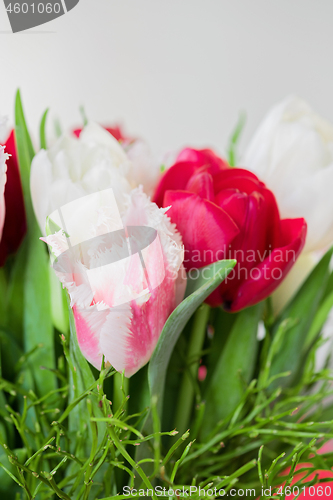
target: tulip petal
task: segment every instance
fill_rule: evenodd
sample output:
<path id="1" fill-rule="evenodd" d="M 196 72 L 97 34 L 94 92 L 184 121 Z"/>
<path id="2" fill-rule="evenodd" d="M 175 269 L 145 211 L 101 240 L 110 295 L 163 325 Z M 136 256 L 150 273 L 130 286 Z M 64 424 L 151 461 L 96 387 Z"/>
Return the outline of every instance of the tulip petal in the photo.
<path id="1" fill-rule="evenodd" d="M 5 218 L 5 200 L 4 196 L 5 186 L 7 178 L 6 173 L 7 168 L 6 163 L 7 158 L 8 160 L 8 156 L 5 152 L 4 154 L 4 149 L 1 145 L 0 148 L 0 241 L 2 235 Z"/>
<path id="2" fill-rule="evenodd" d="M 226 257 L 233 258 L 237 261 L 236 266 L 219 288 L 207 301 L 212 306 L 220 305 L 223 300 L 225 304 L 233 303 L 235 295 L 237 296 L 239 289 L 244 281 L 248 280 L 255 267 L 269 256 L 270 251 L 267 244 L 267 227 L 269 224 L 266 199 L 259 192 L 255 192 L 245 198 L 246 202 L 246 207 L 244 211 L 246 216 L 244 225 L 240 227 L 240 234 L 236 237 L 231 246 L 231 250 Z M 241 208 L 244 208 L 244 200 L 240 199 Z"/>
<path id="3" fill-rule="evenodd" d="M 300 179 L 296 185 L 285 194 L 282 205 L 282 216 L 295 217 L 303 216 L 308 223 L 308 234 L 304 252 L 308 252 L 322 249 L 331 244 L 333 240 L 333 221 L 332 217 L 333 211 L 333 198 L 331 193 L 333 182 L 333 163 L 325 168 L 317 171 L 314 175 Z"/>
<path id="4" fill-rule="evenodd" d="M 252 270 L 248 279 L 244 281 L 237 291 L 237 295 L 233 300 L 231 304 L 228 304 L 228 309 L 233 312 L 239 311 L 241 309 L 255 304 L 269 295 L 274 291 L 290 270 L 303 248 L 305 243 L 307 227 L 306 223 L 304 219 L 286 219 L 281 221 L 282 246 L 273 250 L 270 256 Z"/>
<path id="5" fill-rule="evenodd" d="M 172 279 L 166 277 L 162 284 L 156 289 L 151 294 L 147 301 L 143 304 L 133 301 L 127 309 L 123 310 L 122 307 L 112 309 L 101 331 L 101 347 L 106 359 L 121 373 L 124 369 L 126 377 L 130 377 L 148 362 L 153 352 L 158 340 L 159 336 L 168 317 L 175 307 L 175 285 Z"/>
<path id="6" fill-rule="evenodd" d="M 226 162 L 219 158 L 211 150 L 196 150 L 189 148 L 185 149 L 178 155 L 176 163 L 164 173 L 156 189 L 153 201 L 159 206 L 163 206 L 164 193 L 168 190 L 185 190 L 188 183 L 193 174 L 199 171 L 202 172 L 206 172 L 213 176 L 217 174 L 221 171 L 229 168 Z"/>
<path id="7" fill-rule="evenodd" d="M 212 176 L 222 169 L 228 169 L 229 165 L 223 160 L 216 155 L 212 150 L 208 149 L 197 150 L 190 148 L 186 148 L 180 152 L 175 162 L 190 162 L 195 163 L 197 167 L 209 166 L 211 170 Z"/>
<path id="8" fill-rule="evenodd" d="M 78 344 L 85 358 L 97 369 L 101 369 L 102 359 L 102 353 L 100 345 L 100 332 L 105 322 L 109 312 L 107 309 L 102 311 L 98 310 L 96 306 L 93 306 L 89 308 L 79 308 L 78 306 L 74 306 L 73 308 Z"/>
<path id="9" fill-rule="evenodd" d="M 196 165 L 194 163 L 184 162 L 179 162 L 171 167 L 163 174 L 157 187 L 152 201 L 156 203 L 159 207 L 163 206 L 164 195 L 167 190 L 172 189 L 184 190 L 186 187 L 188 181 L 194 173 L 196 169 Z"/>
<path id="10" fill-rule="evenodd" d="M 229 245 L 239 233 L 239 229 L 235 223 L 227 213 L 212 202 L 202 199 L 198 196 L 184 191 L 166 191 L 164 198 L 164 206 L 172 205 L 168 213 L 182 235 L 183 239 L 187 244 L 186 249 L 187 253 L 185 261 L 185 266 L 187 270 L 194 268 L 199 268 L 212 263 L 223 258 Z"/>
<path id="11" fill-rule="evenodd" d="M 232 169 L 224 170 L 215 175 L 214 180 L 214 185 L 215 193 L 225 189 L 231 189 L 235 188 L 245 193 L 250 194 L 254 191 L 258 191 L 258 188 L 264 187 L 264 184 L 251 172 L 247 170 L 239 168 L 234 168 Z"/>
<path id="12" fill-rule="evenodd" d="M 230 216 L 236 223 L 238 227 L 242 227 L 245 222 L 247 210 L 247 195 L 241 192 L 237 189 L 233 189 L 229 188 L 221 191 L 218 193 L 214 200 L 217 205 L 228 213 Z"/>
<path id="13" fill-rule="evenodd" d="M 42 232 L 45 236 L 45 226 L 46 218 L 55 210 L 80 197 L 110 188 L 113 189 L 119 210 L 123 210 L 126 196 L 131 190 L 127 177 L 130 162 L 122 147 L 107 131 L 95 124 L 90 123 L 81 134 L 79 140 L 72 136 L 61 136 L 48 151 L 41 150 L 32 161 L 30 181 L 31 193 L 34 210 Z"/>
<path id="14" fill-rule="evenodd" d="M 185 190 L 196 194 L 202 198 L 206 199 L 210 201 L 214 201 L 214 197 L 213 176 L 206 172 L 200 172 L 200 171 L 193 175 L 188 182 L 186 186 Z"/>
<path id="15" fill-rule="evenodd" d="M 27 229 L 26 222 L 26 218 L 22 188 L 17 158 L 14 134 L 12 131 L 6 143 L 6 153 L 10 154 L 7 160 L 7 180 L 4 193 L 4 199 L 6 210 L 6 215 L 4 221 L 2 239 L 0 233 L 0 267 L 3 266 L 8 255 L 16 252 L 20 245 L 23 239 Z M 1 187 L 0 189 L 0 197 L 1 195 Z M 2 211 L 0 207 L 0 213 Z"/>
<path id="16" fill-rule="evenodd" d="M 121 141 L 128 140 L 128 138 L 124 135 L 122 130 L 120 126 L 116 125 L 112 127 L 104 127 L 106 131 L 112 135 L 117 141 Z M 73 130 L 73 134 L 78 138 L 79 138 L 83 129 L 82 128 L 78 128 L 78 129 Z"/>

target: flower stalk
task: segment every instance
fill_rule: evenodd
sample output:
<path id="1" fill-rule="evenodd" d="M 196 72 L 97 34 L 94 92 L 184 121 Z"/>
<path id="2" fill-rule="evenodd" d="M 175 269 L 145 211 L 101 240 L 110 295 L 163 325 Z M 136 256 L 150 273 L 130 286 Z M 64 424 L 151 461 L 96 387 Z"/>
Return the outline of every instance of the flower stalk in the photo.
<path id="1" fill-rule="evenodd" d="M 210 306 L 204 303 L 196 311 L 194 319 L 194 325 L 191 334 L 188 347 L 187 356 L 191 363 L 185 370 L 183 376 L 179 393 L 175 421 L 175 428 L 182 434 L 187 430 L 190 420 L 191 414 L 193 407 L 193 400 L 195 391 L 195 387 L 200 361 L 199 354 L 202 350 L 203 345 L 206 333 L 206 329 L 210 311 Z"/>

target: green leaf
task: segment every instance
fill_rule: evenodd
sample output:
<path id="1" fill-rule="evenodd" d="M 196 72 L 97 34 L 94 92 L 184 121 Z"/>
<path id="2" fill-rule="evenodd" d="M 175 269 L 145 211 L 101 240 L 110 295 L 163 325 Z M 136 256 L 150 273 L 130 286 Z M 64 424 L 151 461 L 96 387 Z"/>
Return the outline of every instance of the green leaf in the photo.
<path id="1" fill-rule="evenodd" d="M 30 168 L 30 164 L 32 159 L 35 155 L 35 153 L 28 129 L 26 123 L 19 89 L 16 94 L 15 111 L 15 132 L 16 142 L 20 142 L 21 147 L 19 152 L 18 150 L 19 160 L 23 160 L 23 165 L 25 177 L 24 180 L 29 182 Z"/>
<path id="2" fill-rule="evenodd" d="M 8 289 L 6 300 L 7 316 L 7 327 L 12 333 L 20 346 L 23 346 L 23 327 L 24 305 L 24 278 L 26 262 L 26 244 L 24 241 L 23 243 L 17 252 L 13 261 L 13 264 L 10 270 Z"/>
<path id="3" fill-rule="evenodd" d="M 42 117 L 42 118 L 40 126 L 40 143 L 41 149 L 47 150 L 47 145 L 45 129 L 47 117 L 49 110 L 47 108 Z"/>
<path id="4" fill-rule="evenodd" d="M 333 306 L 333 292 L 331 292 L 320 305 L 317 311 L 313 321 L 310 329 L 307 335 L 304 347 L 304 349 L 310 348 L 313 343 L 316 339 L 324 325 Z"/>
<path id="5" fill-rule="evenodd" d="M 209 352 L 206 358 L 206 364 L 209 368 L 207 375 L 203 383 L 203 392 L 206 392 L 208 386 L 215 371 L 215 368 L 219 362 L 220 354 L 224 348 L 235 321 L 237 318 L 237 314 L 231 314 L 225 311 L 221 308 L 213 308 L 211 311 L 211 316 L 210 323 L 213 327 L 213 336 L 209 348 Z"/>
<path id="6" fill-rule="evenodd" d="M 234 167 L 236 166 L 238 161 L 237 154 L 237 148 L 241 134 L 244 128 L 246 120 L 246 115 L 243 111 L 239 117 L 238 121 L 230 139 L 228 150 L 228 159 L 230 166 Z"/>
<path id="7" fill-rule="evenodd" d="M 25 205 L 27 215 L 28 231 L 21 250 L 25 253 L 24 296 L 24 346 L 26 351 L 31 351 L 36 345 L 43 343 L 43 348 L 39 350 L 31 362 L 31 366 L 34 366 L 34 375 L 37 391 L 40 395 L 47 393 L 56 388 L 56 377 L 49 371 L 43 371 L 38 367 L 42 365 L 52 369 L 55 368 L 53 330 L 51 312 L 49 277 L 49 260 L 45 245 L 39 241 L 40 231 L 33 210 L 30 191 L 30 170 L 32 160 L 35 154 L 25 120 L 20 94 L 19 90 L 16 97 L 15 116 L 15 134 Z"/>
<path id="8" fill-rule="evenodd" d="M 279 385 L 286 386 L 294 385 L 299 378 L 306 359 L 309 345 L 308 336 L 310 331 L 311 336 L 315 336 L 318 326 L 322 321 L 321 315 L 325 311 L 317 309 L 323 297 L 330 274 L 329 267 L 333 249 L 331 248 L 323 257 L 306 280 L 294 298 L 273 325 L 272 333 L 275 335 L 283 321 L 289 318 L 295 320 L 295 323 L 286 336 L 280 351 L 275 357 L 272 364 L 271 375 L 273 376 L 284 372 L 291 371 L 291 376 L 274 382 L 271 387 L 274 389 Z M 325 310 L 325 302 L 323 306 Z"/>
<path id="9" fill-rule="evenodd" d="M 13 481 L 11 477 L 8 472 L 17 478 L 18 473 L 17 469 L 9 462 L 7 454 L 2 453 L 0 456 L 0 462 L 2 465 L 0 468 L 0 491 L 2 498 L 9 498 L 9 493 L 16 489 L 15 488 Z M 20 462 L 24 462 L 26 455 L 26 449 L 15 449 L 14 452 Z M 2 466 L 6 467 L 7 471 L 4 470 Z"/>
<path id="10" fill-rule="evenodd" d="M 70 378 L 70 389 L 69 404 L 75 399 L 76 399 L 94 383 L 95 379 L 88 363 L 81 351 L 78 344 L 73 311 L 69 305 L 70 300 L 67 293 L 68 308 L 69 312 L 70 335 L 69 350 Z M 86 425 L 90 418 L 88 410 L 85 404 L 80 404 L 70 413 L 69 420 L 69 427 L 70 431 L 76 431 L 79 427 L 82 433 L 86 429 Z"/>
<path id="11" fill-rule="evenodd" d="M 7 279 L 4 268 L 0 268 L 0 296 L 4 299 L 7 297 L 8 285 Z M 2 300 L 0 302 L 0 327 L 6 325 L 7 321 L 7 313 L 6 300 Z"/>
<path id="12" fill-rule="evenodd" d="M 164 384 L 167 368 L 173 349 L 181 333 L 187 322 L 202 302 L 213 292 L 232 270 L 236 263 L 234 260 L 223 260 L 206 267 L 208 279 L 204 281 L 198 279 L 198 289 L 187 296 L 169 317 L 163 329 L 149 364 L 148 375 L 151 397 L 156 397 L 158 401 L 157 409 L 160 416 L 161 413 L 164 389 Z M 191 288 L 194 285 L 190 283 Z"/>
<path id="13" fill-rule="evenodd" d="M 69 328 L 69 323 L 68 310 L 65 290 L 63 290 L 62 286 L 54 272 L 53 268 L 50 265 L 49 270 L 50 287 L 51 307 L 51 311 L 53 324 L 61 333 L 67 335 Z"/>
<path id="14" fill-rule="evenodd" d="M 85 109 L 83 105 L 81 105 L 79 109 L 80 111 L 83 123 L 83 126 L 86 127 L 88 123 L 88 119 L 86 114 Z"/>
<path id="15" fill-rule="evenodd" d="M 204 397 L 206 401 L 206 410 L 202 428 L 204 434 L 208 434 L 216 425 L 219 421 L 223 419 L 233 412 L 243 397 L 247 384 L 251 381 L 254 371 L 257 355 L 258 346 L 257 333 L 259 321 L 262 315 L 263 307 L 263 302 L 238 313 L 218 362 Z"/>
<path id="16" fill-rule="evenodd" d="M 38 351 L 32 360 L 37 391 L 40 395 L 45 394 L 56 388 L 56 377 L 49 371 L 42 371 L 39 366 L 44 366 L 51 369 L 55 369 L 54 344 L 54 335 L 52 322 L 50 292 L 49 275 L 49 261 L 45 246 L 38 238 L 38 232 L 34 231 L 35 237 L 30 236 L 28 250 L 24 289 L 24 343 L 25 351 L 29 351 L 42 342 L 43 347 Z"/>
<path id="17" fill-rule="evenodd" d="M 62 136 L 62 129 L 60 121 L 56 118 L 54 121 L 54 132 L 56 137 L 59 138 Z"/>

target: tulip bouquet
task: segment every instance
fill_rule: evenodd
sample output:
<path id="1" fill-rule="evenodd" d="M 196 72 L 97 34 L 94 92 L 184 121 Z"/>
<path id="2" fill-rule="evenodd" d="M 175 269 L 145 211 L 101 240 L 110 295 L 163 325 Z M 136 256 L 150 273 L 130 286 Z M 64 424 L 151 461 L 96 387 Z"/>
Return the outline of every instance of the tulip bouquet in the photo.
<path id="1" fill-rule="evenodd" d="M 18 91 L 15 108 L 15 132 L 5 133 L 0 146 L 0 327 L 1 349 L 0 397 L 0 491 L 4 499 L 104 499 L 136 497 L 199 498 L 243 497 L 262 498 L 315 498 L 333 495 L 333 456 L 330 441 L 333 437 L 332 374 L 330 367 L 330 313 L 333 306 L 333 274 L 330 267 L 333 238 L 333 200 L 328 191 L 333 182 L 333 128 L 298 98 L 289 98 L 270 111 L 241 159 L 237 150 L 242 123 L 237 126 L 229 144 L 228 159 L 222 159 L 210 149 L 185 148 L 160 165 L 143 140 L 126 136 L 119 127 L 105 128 L 86 120 L 83 127 L 49 140 L 46 136 L 47 111 L 42 118 L 38 148 L 29 133 Z"/>

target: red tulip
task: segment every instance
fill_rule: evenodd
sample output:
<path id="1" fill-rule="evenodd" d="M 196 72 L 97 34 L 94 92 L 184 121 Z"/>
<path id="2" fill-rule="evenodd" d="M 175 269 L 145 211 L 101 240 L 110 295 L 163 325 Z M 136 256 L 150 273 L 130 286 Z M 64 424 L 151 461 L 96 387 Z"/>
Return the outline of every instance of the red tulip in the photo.
<path id="1" fill-rule="evenodd" d="M 131 140 L 129 138 L 124 135 L 122 130 L 121 130 L 120 126 L 116 125 L 113 127 L 104 127 L 116 140 L 122 142 Z M 83 128 L 78 128 L 73 131 L 74 135 L 77 137 L 79 137 L 81 133 L 82 129 Z"/>
<path id="2" fill-rule="evenodd" d="M 182 234 L 186 255 L 184 263 L 188 272 L 225 258 L 237 259 L 237 265 L 227 278 L 207 300 L 210 305 L 217 306 L 222 304 L 226 310 L 234 312 L 257 303 L 271 294 L 288 273 L 304 246 L 307 227 L 304 219 L 280 219 L 278 208 L 274 195 L 256 176 L 247 170 L 239 168 L 231 168 L 210 150 L 201 150 L 185 149 L 179 156 L 175 164 L 163 175 L 155 192 L 154 201 L 161 207 L 171 206 L 168 215 Z"/>
<path id="3" fill-rule="evenodd" d="M 12 131 L 5 145 L 5 152 L 11 155 L 7 161 L 7 180 L 4 193 L 5 207 L 5 217 L 2 236 L 0 244 L 0 267 L 4 265 L 8 255 L 17 251 L 25 235 L 27 227 L 23 196 L 19 170 L 14 136 L 14 132 Z"/>

